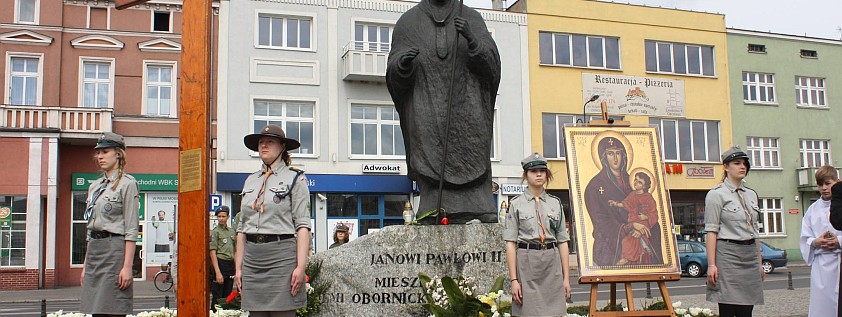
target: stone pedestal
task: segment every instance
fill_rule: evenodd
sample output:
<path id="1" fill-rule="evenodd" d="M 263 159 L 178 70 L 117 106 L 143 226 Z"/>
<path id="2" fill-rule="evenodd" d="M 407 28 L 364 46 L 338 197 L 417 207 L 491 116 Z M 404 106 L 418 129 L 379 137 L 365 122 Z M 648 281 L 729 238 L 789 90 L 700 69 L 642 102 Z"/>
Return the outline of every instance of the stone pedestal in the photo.
<path id="1" fill-rule="evenodd" d="M 333 286 L 324 297 L 320 316 L 331 317 L 345 316 L 352 317 L 383 316 L 428 316 L 419 305 L 425 301 L 418 275 L 419 271 L 431 277 L 448 275 L 455 278 L 461 276 L 475 278 L 478 293 L 488 292 L 497 276 L 507 276 L 504 244 L 501 224 L 477 224 L 471 225 L 423 226 L 389 226 L 375 233 L 366 235 L 342 246 L 319 253 L 312 260 L 323 260 L 321 278 L 331 282 Z"/>

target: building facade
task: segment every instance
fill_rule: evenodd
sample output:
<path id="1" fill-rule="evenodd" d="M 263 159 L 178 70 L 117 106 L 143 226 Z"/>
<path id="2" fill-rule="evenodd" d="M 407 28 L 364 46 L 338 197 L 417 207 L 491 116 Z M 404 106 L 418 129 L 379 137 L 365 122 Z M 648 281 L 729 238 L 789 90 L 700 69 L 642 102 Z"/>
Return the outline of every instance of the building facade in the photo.
<path id="1" fill-rule="evenodd" d="M 155 1 L 123 10 L 116 10 L 112 1 L 11 0 L 9 8 L 0 12 L 0 67 L 4 72 L 0 84 L 3 88 L 0 116 L 0 146 L 7 155 L 0 169 L 0 207 L 11 210 L 11 220 L 0 224 L 0 289 L 23 289 L 50 288 L 60 285 L 78 285 L 85 254 L 85 220 L 83 216 L 88 184 L 100 175 L 92 159 L 92 148 L 101 133 L 111 131 L 124 135 L 128 147 L 126 172 L 138 179 L 141 192 L 141 225 L 134 270 L 136 279 L 151 277 L 171 254 L 155 254 L 145 246 L 152 242 L 156 227 L 172 228 L 177 197 L 178 117 L 178 79 L 181 51 L 181 1 Z M 164 221 L 160 221 L 162 209 Z"/>
<path id="2" fill-rule="evenodd" d="M 279 0 L 269 1 L 222 2 L 220 39 L 223 49 L 220 53 L 219 108 L 219 156 L 216 188 L 235 213 L 239 212 L 240 196 L 245 178 L 260 168 L 259 158 L 243 146 L 243 136 L 259 130 L 268 123 L 281 124 L 288 136 L 300 140 L 303 146 L 292 154 L 293 164 L 308 173 L 316 253 L 332 244 L 333 229 L 340 221 L 350 227 L 352 239 L 386 226 L 405 223 L 402 216 L 406 202 L 418 201 L 415 186 L 406 176 L 405 154 L 398 116 L 385 85 L 385 70 L 394 26 L 400 15 L 416 4 L 409 2 L 378 0 Z M 529 96 L 529 79 L 524 68 L 527 52 L 525 15 L 489 10 L 480 10 L 493 37 L 502 45 L 498 45 L 502 61 L 502 78 L 496 105 L 493 152 L 489 156 L 492 162 L 494 182 L 499 186 L 495 192 L 489 191 L 499 202 L 520 190 L 520 159 L 529 153 Z"/>
<path id="3" fill-rule="evenodd" d="M 704 200 L 707 191 L 721 180 L 722 170 L 719 157 L 722 150 L 730 146 L 732 141 L 727 48 L 724 15 L 597 1 L 565 0 L 552 1 L 518 0 L 507 11 L 527 13 L 528 18 L 529 64 L 531 107 L 531 136 L 533 150 L 544 154 L 550 161 L 550 168 L 556 177 L 550 185 L 550 192 L 561 198 L 570 220 L 568 172 L 562 127 L 582 121 L 584 104 L 594 95 L 602 95 L 587 113 L 598 113 L 598 104 L 605 99 L 611 116 L 629 121 L 634 126 L 654 126 L 658 128 L 665 165 L 665 183 L 671 197 L 671 208 L 679 240 L 699 240 L 703 238 Z M 619 107 L 630 100 L 636 100 L 638 112 L 626 110 L 636 107 Z"/>
<path id="4" fill-rule="evenodd" d="M 842 138 L 842 132 L 837 128 L 842 114 L 838 106 L 838 91 L 842 78 L 842 41 L 733 29 L 727 31 L 730 66 L 729 70 L 734 137 L 733 142 L 746 150 L 752 158 L 752 169 L 746 184 L 758 192 L 762 214 L 761 233 L 765 241 L 779 248 L 786 249 L 790 258 L 800 259 L 799 239 L 802 219 L 808 207 L 819 198 L 814 178 L 815 170 L 824 165 L 839 166 L 840 151 L 833 146 Z"/>

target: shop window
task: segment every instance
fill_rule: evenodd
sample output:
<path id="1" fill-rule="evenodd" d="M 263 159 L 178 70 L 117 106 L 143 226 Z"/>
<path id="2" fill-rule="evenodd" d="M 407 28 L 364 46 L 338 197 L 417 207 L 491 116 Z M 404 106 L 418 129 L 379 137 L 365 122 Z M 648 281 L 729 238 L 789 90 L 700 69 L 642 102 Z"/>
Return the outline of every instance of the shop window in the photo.
<path id="1" fill-rule="evenodd" d="M 78 191 L 72 193 L 72 200 L 71 211 L 72 215 L 71 226 L 71 265 L 80 265 L 84 264 L 86 251 L 87 222 L 84 218 L 84 214 L 86 207 L 87 192 Z"/>
<path id="2" fill-rule="evenodd" d="M 358 199 L 357 195 L 349 194 L 327 194 L 327 213 L 328 217 L 357 217 L 358 213 Z"/>
<path id="3" fill-rule="evenodd" d="M 26 230 L 26 224 L 27 200 L 26 196 L 0 196 L 0 208 L 8 209 L 11 215 L 10 222 L 0 230 L 0 267 L 21 267 L 25 265 Z M 42 203 L 42 209 L 45 203 L 45 199 Z"/>

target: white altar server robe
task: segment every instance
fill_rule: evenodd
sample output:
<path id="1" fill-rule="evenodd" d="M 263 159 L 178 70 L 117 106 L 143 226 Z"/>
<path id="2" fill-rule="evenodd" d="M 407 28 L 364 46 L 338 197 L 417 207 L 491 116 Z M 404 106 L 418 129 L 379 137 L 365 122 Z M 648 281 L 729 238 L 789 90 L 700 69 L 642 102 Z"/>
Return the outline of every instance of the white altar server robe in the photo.
<path id="1" fill-rule="evenodd" d="M 807 265 L 811 266 L 810 303 L 808 317 L 817 317 L 836 316 L 837 312 L 838 289 L 840 260 L 840 248 L 830 251 L 817 247 L 812 246 L 813 241 L 828 231 L 834 235 L 838 241 L 842 241 L 842 232 L 835 230 L 829 222 L 830 206 L 830 201 L 819 199 L 808 208 L 802 221 L 802 229 L 800 239 L 800 250 Z"/>

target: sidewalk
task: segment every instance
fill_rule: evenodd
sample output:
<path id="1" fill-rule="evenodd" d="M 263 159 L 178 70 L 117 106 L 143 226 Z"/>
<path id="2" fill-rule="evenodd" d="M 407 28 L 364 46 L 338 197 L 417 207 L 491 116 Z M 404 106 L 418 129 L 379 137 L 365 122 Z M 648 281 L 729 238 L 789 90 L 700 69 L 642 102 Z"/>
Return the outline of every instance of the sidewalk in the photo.
<path id="1" fill-rule="evenodd" d="M 71 286 L 52 289 L 47 289 L 20 291 L 0 291 L 0 303 L 40 302 L 43 298 L 49 301 L 72 301 L 79 300 L 82 290 L 82 286 Z M 169 295 L 172 302 L 175 303 L 175 295 L 172 291 L 164 292 L 158 291 L 154 286 L 153 281 L 134 281 L 134 299 L 151 298 L 159 298 L 163 299 L 165 296 Z"/>

